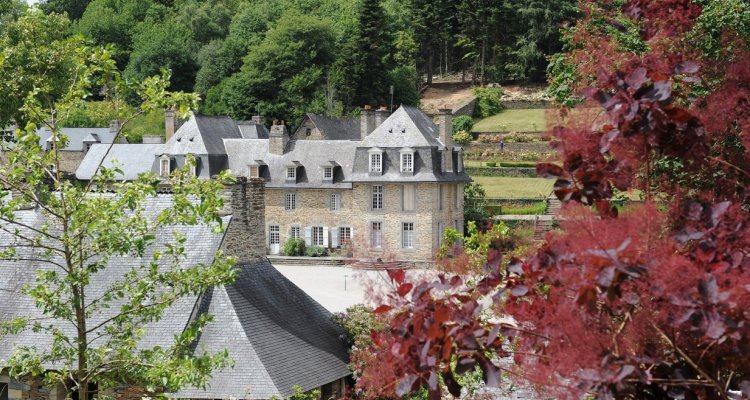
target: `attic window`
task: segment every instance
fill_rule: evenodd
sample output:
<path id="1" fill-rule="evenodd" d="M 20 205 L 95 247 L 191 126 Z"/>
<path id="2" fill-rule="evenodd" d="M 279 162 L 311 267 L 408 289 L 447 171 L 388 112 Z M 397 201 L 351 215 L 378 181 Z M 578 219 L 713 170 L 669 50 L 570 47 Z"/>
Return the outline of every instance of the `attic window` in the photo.
<path id="1" fill-rule="evenodd" d="M 305 134 L 306 136 L 310 136 L 312 132 L 312 129 L 310 128 L 305 128 Z"/>
<path id="2" fill-rule="evenodd" d="M 257 165 L 249 165 L 248 168 L 248 177 L 252 179 L 253 178 L 259 178 L 259 166 Z"/>
<path id="3" fill-rule="evenodd" d="M 171 161 L 169 157 L 167 156 L 162 156 L 160 159 L 160 171 L 159 175 L 162 177 L 166 177 L 170 175 L 171 169 Z"/>
<path id="4" fill-rule="evenodd" d="M 400 171 L 403 173 L 413 173 L 414 169 L 414 155 L 415 151 L 410 148 L 403 148 L 400 153 Z"/>
<path id="5" fill-rule="evenodd" d="M 382 173 L 383 167 L 383 153 L 381 149 L 377 148 L 372 148 L 374 149 L 369 150 L 369 172 L 378 174 Z"/>
<path id="6" fill-rule="evenodd" d="M 296 180 L 296 167 L 287 167 L 286 170 L 286 179 L 289 180 Z"/>
<path id="7" fill-rule="evenodd" d="M 333 178 L 333 167 L 326 166 L 328 167 L 324 167 L 324 174 L 323 178 L 327 180 L 332 180 Z"/>

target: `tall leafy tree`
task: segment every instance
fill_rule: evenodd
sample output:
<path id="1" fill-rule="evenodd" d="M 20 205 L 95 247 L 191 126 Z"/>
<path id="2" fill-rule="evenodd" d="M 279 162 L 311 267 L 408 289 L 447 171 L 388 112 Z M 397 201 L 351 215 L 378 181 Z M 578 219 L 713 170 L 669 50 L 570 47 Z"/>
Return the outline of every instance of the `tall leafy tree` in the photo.
<path id="1" fill-rule="evenodd" d="M 234 275 L 231 261 L 218 254 L 210 265 L 195 265 L 185 258 L 185 237 L 175 232 L 162 252 L 146 253 L 155 242 L 156 232 L 168 235 L 174 225 L 202 224 L 221 230 L 219 181 L 197 179 L 182 170 L 170 177 L 174 203 L 155 216 L 147 213 L 146 205 L 154 200 L 160 182 L 150 173 L 130 183 L 118 182 L 118 170 L 100 168 L 90 184 L 79 184 L 66 179 L 59 171 L 59 152 L 41 150 L 35 130 L 42 125 L 50 128 L 55 147 L 63 147 L 67 140 L 57 124 L 98 86 L 106 87 L 107 99 L 119 110 L 120 94 L 129 85 L 121 77 L 108 50 L 89 47 L 75 41 L 39 43 L 32 36 L 54 37 L 56 27 L 65 27 L 60 15 L 44 15 L 34 10 L 20 19 L 9 35 L 19 34 L 23 39 L 5 43 L 3 54 L 51 54 L 57 70 L 41 68 L 33 61 L 23 73 L 31 87 L 22 97 L 16 115 L 26 124 L 16 131 L 14 146 L 3 145 L 4 164 L 0 165 L 0 228 L 11 241 L 0 243 L 0 259 L 33 263 L 39 270 L 36 281 L 22 289 L 45 318 L 35 319 L 25 316 L 0 324 L 0 334 L 30 330 L 49 339 L 50 347 L 18 346 L 6 366 L 15 378 L 43 375 L 47 383 L 60 383 L 82 400 L 92 399 L 88 384 L 95 383 L 103 390 L 124 383 L 144 386 L 148 390 L 174 391 L 186 385 L 204 386 L 213 369 L 227 365 L 227 353 L 209 354 L 194 351 L 189 347 L 209 318 L 201 318 L 189 324 L 168 347 L 145 348 L 140 340 L 149 323 L 159 320 L 180 298 L 201 293 L 213 286 L 230 283 Z M 176 107 L 184 115 L 197 101 L 194 95 L 167 91 L 168 76 L 149 77 L 129 88 L 144 99 L 136 114 Z M 146 260 L 122 274 L 109 270 L 110 260 L 120 257 Z M 15 69 L 1 69 L 0 83 L 19 79 Z M 33 212 L 45 222 L 30 225 L 24 213 Z M 108 282 L 103 291 L 93 290 L 94 281 Z M 132 116 L 124 112 L 118 115 L 127 124 Z M 35 211 L 21 211 L 31 204 Z M 43 369 L 55 364 L 54 372 Z"/>
<path id="2" fill-rule="evenodd" d="M 389 82 L 388 72 L 393 64 L 392 51 L 392 38 L 389 32 L 380 0 L 366 0 L 361 3 L 360 13 L 358 21 L 358 33 L 356 37 L 356 48 L 353 54 L 353 63 L 356 67 L 349 79 L 357 83 L 357 92 L 355 104 L 386 104 L 388 98 Z"/>
<path id="3" fill-rule="evenodd" d="M 80 19 L 89 4 L 90 0 L 47 0 L 40 3 L 40 8 L 47 13 L 67 13 L 70 19 L 75 20 Z"/>

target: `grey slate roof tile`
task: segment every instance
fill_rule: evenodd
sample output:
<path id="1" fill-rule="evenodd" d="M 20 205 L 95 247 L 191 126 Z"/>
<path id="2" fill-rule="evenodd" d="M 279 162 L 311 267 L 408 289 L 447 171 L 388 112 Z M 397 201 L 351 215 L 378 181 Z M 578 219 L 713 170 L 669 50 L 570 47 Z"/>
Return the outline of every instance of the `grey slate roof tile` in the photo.
<path id="1" fill-rule="evenodd" d="M 115 140 L 116 132 L 112 132 L 109 128 L 60 128 L 60 132 L 68 137 L 68 145 L 62 150 L 73 151 L 83 151 L 84 143 L 87 139 L 94 139 L 93 134 L 100 140 L 100 143 L 113 143 Z M 36 132 L 39 137 L 39 144 L 43 149 L 47 148 L 47 142 L 52 136 L 52 131 L 47 127 L 42 127 Z M 116 141 L 119 143 L 128 143 L 121 137 Z"/>
<path id="2" fill-rule="evenodd" d="M 152 171 L 156 162 L 156 157 L 165 153 L 166 144 L 113 144 L 111 149 L 107 155 L 107 151 L 110 145 L 106 144 L 94 144 L 87 153 L 76 171 L 76 178 L 82 180 L 90 180 L 93 176 L 98 166 L 104 157 L 103 167 L 113 168 L 115 159 L 123 173 L 123 175 L 116 178 L 130 181 L 134 180 L 142 173 Z"/>
<path id="3" fill-rule="evenodd" d="M 328 140 L 360 140 L 360 124 L 358 118 L 341 118 L 333 117 L 311 113 L 305 114 L 317 128 L 322 132 L 324 137 Z"/>

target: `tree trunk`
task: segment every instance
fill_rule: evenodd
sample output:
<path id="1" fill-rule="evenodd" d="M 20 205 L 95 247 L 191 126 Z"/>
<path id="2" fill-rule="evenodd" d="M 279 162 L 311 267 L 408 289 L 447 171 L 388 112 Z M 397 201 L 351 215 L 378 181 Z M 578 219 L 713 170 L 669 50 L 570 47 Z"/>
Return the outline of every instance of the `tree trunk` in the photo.
<path id="1" fill-rule="evenodd" d="M 430 49 L 428 53 L 427 66 L 427 84 L 431 86 L 433 79 L 433 68 L 434 54 L 434 50 Z"/>
<path id="2" fill-rule="evenodd" d="M 77 335 L 78 345 L 78 367 L 76 373 L 79 400 L 89 400 L 88 385 L 89 381 L 87 367 L 87 332 L 85 310 L 85 298 L 82 285 L 73 283 L 73 296 L 76 318 Z"/>
<path id="3" fill-rule="evenodd" d="M 485 63 L 486 43 L 486 37 L 482 39 L 481 64 L 481 83 L 483 86 L 486 82 L 485 75 Z"/>

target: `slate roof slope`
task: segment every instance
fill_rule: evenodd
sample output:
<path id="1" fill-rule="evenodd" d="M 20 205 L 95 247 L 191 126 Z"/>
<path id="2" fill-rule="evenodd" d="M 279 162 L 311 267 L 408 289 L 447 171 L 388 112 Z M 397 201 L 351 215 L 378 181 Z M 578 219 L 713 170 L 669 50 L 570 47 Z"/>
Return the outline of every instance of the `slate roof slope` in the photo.
<path id="1" fill-rule="evenodd" d="M 113 143 L 117 132 L 111 132 L 109 128 L 60 128 L 60 133 L 65 134 L 68 138 L 68 143 L 64 150 L 71 151 L 83 151 L 85 139 L 95 139 L 90 135 L 95 135 L 100 141 L 100 143 Z M 52 136 L 52 131 L 47 127 L 42 127 L 35 132 L 39 137 L 39 144 L 43 149 L 47 148 L 47 142 Z M 118 139 L 118 143 L 128 143 L 122 137 Z"/>
<path id="2" fill-rule="evenodd" d="M 307 116 L 317 128 L 321 131 L 323 136 L 328 140 L 360 140 L 360 124 L 358 118 L 339 118 L 316 114 L 312 113 L 308 113 Z"/>
<path id="3" fill-rule="evenodd" d="M 235 283 L 227 287 L 214 289 L 209 312 L 215 314 L 213 327 L 209 327 L 201 336 L 197 348 L 211 350 L 229 348 L 231 356 L 235 362 L 235 367 L 215 374 L 206 390 L 190 389 L 177 393 L 175 397 L 204 398 L 234 398 L 265 399 L 273 397 L 287 398 L 292 394 L 294 385 L 300 386 L 304 392 L 349 375 L 347 349 L 340 337 L 344 332 L 331 320 L 331 314 L 275 269 L 266 259 L 250 265 L 243 265 Z M 259 361 L 263 368 L 258 367 Z"/>
<path id="4" fill-rule="evenodd" d="M 142 173 L 152 171 L 157 156 L 164 154 L 166 148 L 166 144 L 113 144 L 107 155 L 107 151 L 110 145 L 106 144 L 94 144 L 87 153 L 76 172 L 76 178 L 80 180 L 90 180 L 93 176 L 97 167 L 101 162 L 104 167 L 112 168 L 116 159 L 123 174 L 116 177 L 119 179 L 130 181 L 134 180 Z"/>
<path id="5" fill-rule="evenodd" d="M 409 106 L 402 105 L 381 124 L 370 133 L 360 144 L 361 147 L 378 147 L 382 148 L 393 147 L 429 147 L 436 146 L 440 151 L 444 148 L 443 144 L 437 139 L 438 133 L 438 128 L 427 115 L 417 108 Z"/>
<path id="6" fill-rule="evenodd" d="M 243 138 L 248 139 L 268 139 L 269 135 L 269 131 L 265 126 L 254 121 L 250 120 L 251 121 L 237 121 L 236 123 L 240 131 Z"/>
<path id="7" fill-rule="evenodd" d="M 172 155 L 181 154 L 193 154 L 200 155 L 204 154 L 219 155 L 227 154 L 224 146 L 223 139 L 232 138 L 243 138 L 242 134 L 235 121 L 228 117 L 218 117 L 197 115 L 193 114 L 175 133 L 171 139 L 167 142 L 167 146 L 165 152 Z"/>
<path id="8" fill-rule="evenodd" d="M 244 139 L 240 140 L 226 139 L 225 144 L 228 156 L 229 168 L 235 176 L 247 176 L 247 166 L 261 159 L 267 166 L 269 174 L 265 176 L 267 188 L 351 188 L 351 183 L 345 182 L 352 170 L 356 148 L 360 142 L 340 140 L 293 140 L 288 143 L 285 153 L 281 155 L 272 154 L 268 152 L 268 140 L 260 140 Z M 286 183 L 285 167 L 292 165 L 294 161 L 298 161 L 304 168 L 295 184 Z M 333 183 L 323 183 L 323 165 L 327 165 L 332 160 L 342 167 L 337 169 L 341 176 L 335 176 Z"/>

